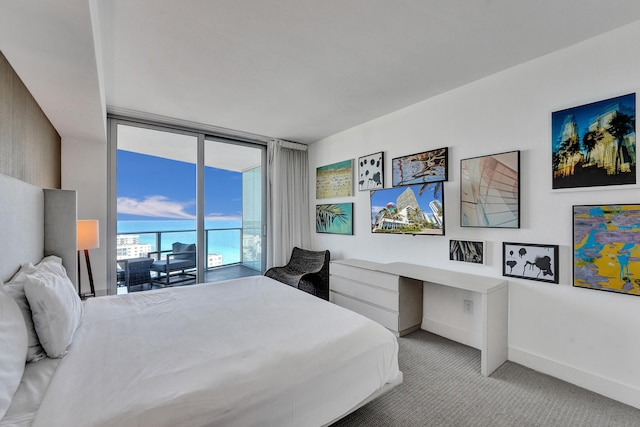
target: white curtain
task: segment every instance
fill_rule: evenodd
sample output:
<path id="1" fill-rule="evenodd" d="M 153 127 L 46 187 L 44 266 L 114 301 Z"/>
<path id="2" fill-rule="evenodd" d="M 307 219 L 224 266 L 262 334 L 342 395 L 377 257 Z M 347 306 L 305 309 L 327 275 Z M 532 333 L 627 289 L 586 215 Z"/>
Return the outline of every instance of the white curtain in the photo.
<path id="1" fill-rule="evenodd" d="M 284 265 L 288 262 L 294 246 L 309 249 L 311 237 L 310 233 L 309 188 L 308 153 L 306 145 L 278 140 L 273 140 L 268 143 L 267 155 L 268 161 L 267 212 L 268 229 L 267 236 L 268 241 L 267 262 L 267 268 Z"/>

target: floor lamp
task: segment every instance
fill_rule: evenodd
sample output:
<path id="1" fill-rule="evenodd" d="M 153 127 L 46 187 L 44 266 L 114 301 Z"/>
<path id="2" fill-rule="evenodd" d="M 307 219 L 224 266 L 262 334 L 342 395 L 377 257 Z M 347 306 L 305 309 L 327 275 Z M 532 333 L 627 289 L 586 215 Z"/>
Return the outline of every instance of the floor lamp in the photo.
<path id="1" fill-rule="evenodd" d="M 98 220 L 77 220 L 77 245 L 78 267 L 78 293 L 81 299 L 91 296 L 95 297 L 95 291 L 88 249 L 94 249 L 99 247 L 99 224 Z M 85 258 L 90 285 L 90 293 L 83 294 L 81 284 L 81 272 L 80 251 L 84 251 Z"/>

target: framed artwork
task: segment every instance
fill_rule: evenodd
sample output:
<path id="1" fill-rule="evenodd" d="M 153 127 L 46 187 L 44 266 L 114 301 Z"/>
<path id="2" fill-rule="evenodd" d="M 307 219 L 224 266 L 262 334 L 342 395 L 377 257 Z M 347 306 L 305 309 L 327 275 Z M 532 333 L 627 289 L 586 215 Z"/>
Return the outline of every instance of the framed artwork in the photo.
<path id="1" fill-rule="evenodd" d="M 352 196 L 353 184 L 353 159 L 340 162 L 316 168 L 316 199 L 335 197 L 341 197 Z"/>
<path id="2" fill-rule="evenodd" d="M 341 203 L 337 204 L 326 204 L 316 205 L 316 232 L 319 233 L 340 234 L 353 235 L 353 203 Z"/>
<path id="3" fill-rule="evenodd" d="M 559 111 L 552 113 L 552 188 L 557 189 L 632 184 L 636 184 L 636 155 L 635 122 L 636 116 L 635 93 L 622 96 Z"/>
<path id="4" fill-rule="evenodd" d="M 484 241 L 449 240 L 449 259 L 453 261 L 459 261 L 480 264 L 485 264 L 484 247 Z"/>
<path id="5" fill-rule="evenodd" d="M 371 154 L 358 158 L 358 187 L 360 191 L 378 189 L 384 187 L 384 152 L 380 152 Z"/>
<path id="6" fill-rule="evenodd" d="M 392 159 L 392 187 L 416 184 L 443 181 L 447 181 L 448 177 L 447 169 L 448 151 L 448 147 L 438 149 L 396 158 Z"/>
<path id="7" fill-rule="evenodd" d="M 461 159 L 460 212 L 460 227 L 515 228 L 520 228 L 520 181 L 519 174 L 520 150 L 466 159 Z"/>
<path id="8" fill-rule="evenodd" d="M 640 204 L 617 204 L 615 205 L 583 205 L 573 206 L 573 286 L 592 289 L 635 295 L 640 295 L 640 265 L 637 261 L 640 257 L 640 234 L 638 230 L 640 226 Z"/>
<path id="9" fill-rule="evenodd" d="M 373 233 L 424 235 L 444 235 L 444 204 L 442 182 L 401 187 L 395 187 L 370 191 L 371 215 L 371 228 Z"/>
<path id="10" fill-rule="evenodd" d="M 559 283 L 559 274 L 558 269 L 559 261 L 558 257 L 559 245 L 554 245 L 514 243 L 503 242 L 503 276 L 513 277 L 553 283 Z"/>

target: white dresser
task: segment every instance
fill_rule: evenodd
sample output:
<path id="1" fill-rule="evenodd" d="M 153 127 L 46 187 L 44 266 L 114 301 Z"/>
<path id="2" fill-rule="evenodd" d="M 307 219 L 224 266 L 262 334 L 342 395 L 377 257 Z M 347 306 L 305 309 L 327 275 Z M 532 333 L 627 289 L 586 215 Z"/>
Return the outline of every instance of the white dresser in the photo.
<path id="1" fill-rule="evenodd" d="M 423 289 L 421 281 L 379 271 L 379 264 L 362 260 L 349 259 L 332 261 L 330 269 L 331 279 L 330 300 L 336 304 L 361 314 L 381 324 L 398 336 L 404 335 L 420 328 L 422 319 L 422 299 Z"/>

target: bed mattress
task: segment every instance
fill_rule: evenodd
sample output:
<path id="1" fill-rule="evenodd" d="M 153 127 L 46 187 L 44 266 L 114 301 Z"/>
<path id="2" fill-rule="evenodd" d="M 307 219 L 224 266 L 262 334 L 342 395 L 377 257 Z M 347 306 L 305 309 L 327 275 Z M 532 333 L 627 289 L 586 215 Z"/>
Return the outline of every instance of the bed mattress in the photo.
<path id="1" fill-rule="evenodd" d="M 34 421 L 33 426 L 121 426 L 243 426 L 322 426 L 348 412 L 374 392 L 399 377 L 397 340 L 389 331 L 369 319 L 263 276 L 228 281 L 91 299 L 85 303 L 85 317 L 65 357 L 61 360 Z"/>

